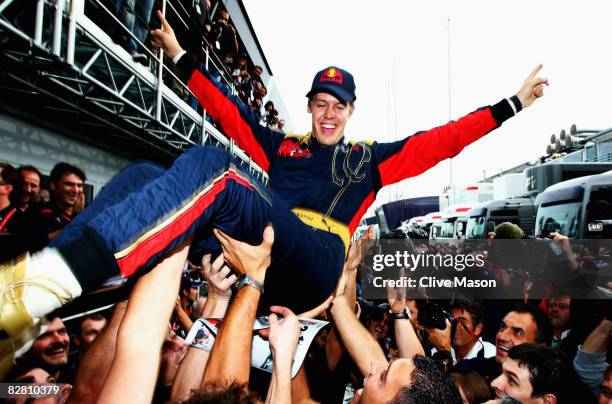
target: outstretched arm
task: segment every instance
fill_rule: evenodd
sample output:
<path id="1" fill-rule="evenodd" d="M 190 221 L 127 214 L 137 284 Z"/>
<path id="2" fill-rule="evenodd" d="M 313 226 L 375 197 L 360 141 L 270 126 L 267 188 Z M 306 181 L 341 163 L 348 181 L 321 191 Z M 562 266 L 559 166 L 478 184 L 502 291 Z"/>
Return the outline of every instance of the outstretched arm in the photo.
<path id="1" fill-rule="evenodd" d="M 159 367 L 161 347 L 168 328 L 167 324 L 172 311 L 179 285 L 183 267 L 187 257 L 190 239 L 181 245 L 150 272 L 139 279 L 130 296 L 126 312 L 118 332 L 115 358 L 104 386 L 98 399 L 100 403 L 128 402 L 133 403 L 149 403 L 152 399 Z"/>
<path id="2" fill-rule="evenodd" d="M 518 113 L 521 109 L 531 106 L 535 100 L 543 95 L 543 86 L 548 84 L 548 80 L 537 76 L 542 67 L 541 63 L 528 76 L 515 96 L 502 100 L 495 105 L 479 109 L 457 120 L 424 132 L 419 132 L 405 139 L 390 143 L 375 143 L 372 148 L 373 158 L 377 163 L 381 181 L 381 187 L 421 174 L 441 161 L 456 156 L 467 146 L 498 127 L 506 120 Z"/>
<path id="3" fill-rule="evenodd" d="M 237 293 L 232 303 L 216 338 L 205 373 L 203 381 L 217 380 L 223 383 L 230 383 L 235 382 L 241 384 L 248 382 L 249 378 L 252 340 L 252 325 L 254 321 L 261 292 L 252 286 L 244 286 Z M 263 285 L 267 268 L 270 263 L 270 253 L 274 238 L 274 233 L 271 226 L 267 226 L 264 232 L 262 243 L 258 246 L 254 246 L 234 240 L 217 229 L 213 231 L 220 241 L 225 259 L 234 270 L 253 279 L 261 285 Z"/>
<path id="4" fill-rule="evenodd" d="M 289 404 L 292 402 L 291 379 L 291 369 L 293 361 L 293 357 L 300 335 L 300 329 L 297 317 L 290 309 L 278 306 L 271 306 L 270 322 L 269 343 L 273 358 L 273 367 L 271 381 L 266 399 L 266 403 L 285 403 Z M 280 320 L 278 319 L 277 313 L 284 317 Z"/>
<path id="5" fill-rule="evenodd" d="M 127 307 L 127 300 L 115 304 L 116 305 L 111 319 L 100 335 L 85 354 L 79 366 L 73 388 L 68 400 L 69 403 L 80 403 L 95 402 L 98 397 L 103 386 L 114 359 L 117 333 Z"/>
<path id="6" fill-rule="evenodd" d="M 425 355 L 424 350 L 416 334 L 409 317 L 407 318 L 397 318 L 399 313 L 401 317 L 407 311 L 406 298 L 406 288 L 401 287 L 387 287 L 387 294 L 388 302 L 391 308 L 392 315 L 394 318 L 394 326 L 397 345 L 399 352 L 400 358 L 413 358 L 416 354 Z M 402 278 L 406 271 L 402 268 L 399 272 L 399 277 Z"/>
<path id="7" fill-rule="evenodd" d="M 386 362 L 386 358 L 380 346 L 372 336 L 360 322 L 353 312 L 353 308 L 345 295 L 340 295 L 334 299 L 331 311 L 335 326 L 339 333 L 342 340 L 353 360 L 358 367 L 363 375 L 367 374 L 372 362 Z"/>
<path id="8" fill-rule="evenodd" d="M 211 76 L 208 72 L 199 70 L 191 57 L 181 56 L 184 51 L 178 42 L 172 29 L 160 11 L 156 13 L 162 24 L 162 28 L 151 31 L 152 41 L 154 45 L 163 49 L 166 56 L 175 62 L 185 81 L 200 103 L 213 118 L 220 123 L 225 133 L 229 136 L 262 168 L 267 171 L 271 162 L 274 158 L 284 135 L 259 125 L 259 119 L 250 107 L 243 104 L 238 97 L 232 95 L 231 90 Z"/>
<path id="9" fill-rule="evenodd" d="M 222 253 L 211 264 L 211 254 L 205 254 L 202 259 L 202 272 L 209 287 L 207 300 L 202 311 L 199 315 L 200 318 L 224 318 L 231 294 L 231 286 L 237 281 L 237 276 L 233 274 L 229 276 L 230 269 L 224 263 L 224 257 Z M 180 401 L 188 398 L 192 390 L 199 388 L 202 382 L 210 354 L 207 350 L 190 347 L 187 352 L 180 365 L 172 387 L 171 400 L 176 401 Z"/>

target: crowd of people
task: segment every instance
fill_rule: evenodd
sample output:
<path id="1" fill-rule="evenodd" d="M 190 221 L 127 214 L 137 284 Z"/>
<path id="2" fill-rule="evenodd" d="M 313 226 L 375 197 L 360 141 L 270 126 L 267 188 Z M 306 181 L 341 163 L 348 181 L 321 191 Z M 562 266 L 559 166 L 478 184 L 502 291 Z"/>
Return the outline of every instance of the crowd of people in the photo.
<path id="1" fill-rule="evenodd" d="M 385 302 L 367 300 L 358 285 L 365 246 L 361 240 L 350 242 L 355 226 L 381 187 L 419 174 L 490 132 L 541 97 L 548 80 L 536 76 L 542 66 L 535 67 L 516 94 L 445 125 L 393 143 L 362 142 L 345 143 L 343 130 L 355 107 L 355 81 L 350 73 L 333 65 L 316 73 L 306 104 L 312 116 L 312 134 L 286 137 L 268 128 L 219 82 L 215 73 L 199 69 L 193 53 L 182 48 L 162 13 L 157 13 L 164 28 L 152 31 L 153 41 L 188 79 L 196 98 L 262 168 L 270 172 L 271 189 L 263 187 L 237 168 L 226 151 L 196 146 L 179 157 L 168 170 L 147 162 L 134 163 L 112 178 L 84 210 L 84 172 L 61 162 L 50 173 L 48 202 L 40 201 L 41 173 L 31 166 L 0 165 L 1 253 L 2 316 L 0 369 L 7 383 L 59 383 L 59 401 L 82 402 L 287 403 L 291 402 L 432 403 L 543 403 L 610 402 L 612 374 L 607 357 L 612 327 L 612 315 L 605 301 L 578 300 L 561 288 L 540 299 L 477 300 L 466 296 L 449 299 L 408 298 L 406 287 L 387 287 Z M 123 285 L 131 290 L 128 299 L 115 304 L 109 316 L 89 313 L 67 326 L 56 310 L 78 299 L 93 299 L 102 291 Z M 210 32 L 224 28 L 211 43 L 217 50 L 225 46 L 238 52 L 227 13 L 221 12 Z M 306 331 L 298 319 L 318 319 L 328 323 L 315 337 L 303 358 L 293 357 Z M 253 349 L 258 338 L 268 342 L 270 372 L 251 368 Z M 205 343 L 185 342 L 204 318 L 216 323 L 219 331 Z M 238 54 L 240 78 L 250 67 Z M 502 238 L 503 227 L 496 229 L 495 238 Z M 274 116 L 274 105 L 263 106 Z M 371 229 L 362 238 L 373 238 Z M 551 243 L 567 242 L 561 237 Z"/>
<path id="2" fill-rule="evenodd" d="M 365 403 L 560 403 L 591 402 L 608 403 L 612 398 L 612 369 L 608 357 L 612 324 L 609 313 L 600 309 L 602 302 L 575 301 L 561 289 L 539 302 L 463 299 L 448 301 L 407 298 L 404 288 L 387 288 L 387 302 L 367 300 L 360 295 L 359 268 L 362 263 L 362 241 L 351 244 L 337 288 L 325 302 L 308 312 L 296 314 L 286 307 L 272 306 L 264 312 L 258 309 L 263 290 L 251 285 L 236 286 L 237 274 L 242 272 L 263 285 L 274 240 L 274 228 L 266 227 L 261 245 L 252 246 L 220 233 L 223 252 L 216 258 L 207 253 L 199 264 L 187 261 L 188 242 L 184 243 L 137 281 L 128 299 L 107 310 L 68 321 L 69 327 L 56 314 L 47 315 L 47 323 L 27 352 L 20 356 L 4 381 L 19 383 L 57 383 L 60 387 L 54 398 L 64 402 L 144 402 L 229 403 L 260 402 L 280 403 L 301 402 L 339 403 L 350 399 Z M 330 322 L 315 338 L 296 376 L 291 375 L 292 358 L 300 337 L 298 318 L 314 318 Z M 199 318 L 222 320 L 220 331 L 211 348 L 185 344 L 185 337 Z M 258 334 L 269 342 L 273 360 L 272 375 L 251 367 L 251 348 L 253 337 Z M 252 331 L 257 315 L 269 315 L 269 329 Z M 436 312 L 443 314 L 444 327 L 431 325 Z M 593 314 L 587 328 L 582 320 L 588 309 Z M 37 194 L 35 186 L 29 202 L 31 210 Z M 6 164 L 0 174 L 5 182 Z M 373 231 L 367 231 L 363 238 L 372 237 Z"/>
<path id="3" fill-rule="evenodd" d="M 85 200 L 84 185 L 87 178 L 85 172 L 78 167 L 64 162 L 57 163 L 51 171 L 47 180 L 35 166 L 25 165 L 16 168 L 9 164 L 0 162 L 0 238 L 2 245 L 0 252 L 0 260 L 5 260 L 27 250 L 32 251 L 38 251 L 47 245 L 85 206 Z"/>
<path id="4" fill-rule="evenodd" d="M 221 2 L 206 0 L 179 0 L 174 7 L 167 7 L 172 21 L 186 21 L 186 25 L 177 22 L 177 37 L 192 53 L 201 55 L 205 50 L 209 52 L 211 60 L 210 69 L 215 70 L 219 81 L 223 78 L 234 86 L 237 95 L 244 104 L 252 108 L 259 117 L 262 125 L 282 132 L 285 124 L 271 100 L 264 103 L 268 91 L 261 76 L 263 72 L 262 66 L 253 64 L 231 20 L 230 15 Z M 156 19 L 152 13 L 155 2 L 151 0 L 119 0 L 108 3 L 108 9 L 114 13 L 122 26 L 113 21 L 101 24 L 113 40 L 124 48 L 132 57 L 135 62 L 149 66 L 149 57 L 146 49 L 152 49 L 148 41 L 149 31 L 156 27 Z M 199 105 L 193 96 L 181 85 L 168 77 L 167 83 L 194 109 L 198 109 Z"/>

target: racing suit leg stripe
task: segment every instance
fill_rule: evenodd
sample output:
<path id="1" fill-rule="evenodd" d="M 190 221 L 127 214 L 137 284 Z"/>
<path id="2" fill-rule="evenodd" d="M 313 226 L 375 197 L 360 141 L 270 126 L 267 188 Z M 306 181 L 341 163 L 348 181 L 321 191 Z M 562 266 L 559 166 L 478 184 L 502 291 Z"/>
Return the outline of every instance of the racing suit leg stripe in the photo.
<path id="1" fill-rule="evenodd" d="M 267 172 L 270 166 L 270 162 L 263 149 L 256 139 L 249 125 L 243 118 L 239 110 L 238 106 L 228 99 L 226 95 L 205 76 L 199 70 L 195 70 L 188 82 L 189 87 L 203 107 L 210 113 L 212 117 L 220 122 L 225 132 L 263 169 Z"/>
<path id="2" fill-rule="evenodd" d="M 245 179 L 239 176 L 235 171 L 229 170 L 213 180 L 211 184 L 205 187 L 200 192 L 177 211 L 157 226 L 140 237 L 128 247 L 115 254 L 122 276 L 131 276 L 153 256 L 161 251 L 178 236 L 186 232 L 190 227 L 214 201 L 219 193 L 225 189 L 229 179 L 252 190 L 254 187 Z"/>

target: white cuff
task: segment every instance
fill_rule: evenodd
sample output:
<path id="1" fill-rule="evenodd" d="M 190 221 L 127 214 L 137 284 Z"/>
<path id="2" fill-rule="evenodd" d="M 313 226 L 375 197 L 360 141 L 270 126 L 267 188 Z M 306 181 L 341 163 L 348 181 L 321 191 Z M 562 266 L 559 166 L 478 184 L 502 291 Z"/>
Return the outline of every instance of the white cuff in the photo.
<path id="1" fill-rule="evenodd" d="M 508 98 L 506 98 L 506 100 L 509 104 L 511 108 L 513 111 L 514 115 L 518 114 L 517 113 L 516 107 L 515 106 L 513 102 Z"/>
<path id="2" fill-rule="evenodd" d="M 183 50 L 176 55 L 175 56 L 172 60 L 172 62 L 176 65 L 184 54 L 186 54 L 186 52 L 187 51 Z"/>

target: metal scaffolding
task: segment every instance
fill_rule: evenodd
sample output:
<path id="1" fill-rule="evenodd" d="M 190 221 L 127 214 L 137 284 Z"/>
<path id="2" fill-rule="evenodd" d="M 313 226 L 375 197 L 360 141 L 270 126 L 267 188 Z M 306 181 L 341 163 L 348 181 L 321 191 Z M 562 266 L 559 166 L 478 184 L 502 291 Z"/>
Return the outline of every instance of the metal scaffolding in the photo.
<path id="1" fill-rule="evenodd" d="M 186 91 L 186 87 L 167 66 L 159 64 L 161 54 L 150 57 L 153 62 L 152 70 L 133 62 L 130 56 L 84 14 L 84 0 L 0 0 L 0 47 L 1 85 L 16 93 L 29 95 L 33 104 L 41 103 L 55 111 L 71 112 L 67 116 L 58 112 L 57 118 L 76 117 L 80 140 L 105 146 L 124 153 L 129 149 L 139 156 L 150 157 L 157 154 L 166 155 L 165 160 L 171 159 L 193 145 L 210 145 L 228 149 L 249 172 L 265 184 L 268 180 L 267 174 L 242 150 L 206 120 L 206 112 L 200 114 L 185 102 L 163 82 L 163 78 Z M 85 128 L 100 128 L 90 134 Z M 5 97 L 4 104 L 10 104 L 12 100 Z M 67 126 L 74 122 L 65 121 Z"/>

